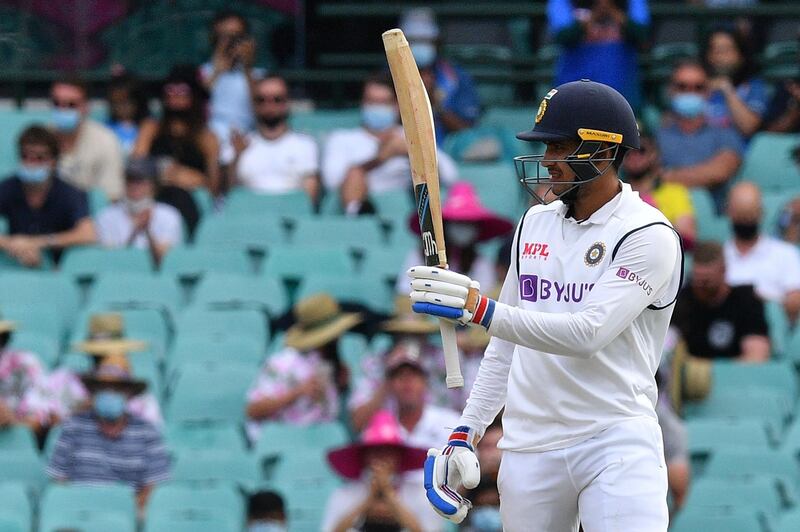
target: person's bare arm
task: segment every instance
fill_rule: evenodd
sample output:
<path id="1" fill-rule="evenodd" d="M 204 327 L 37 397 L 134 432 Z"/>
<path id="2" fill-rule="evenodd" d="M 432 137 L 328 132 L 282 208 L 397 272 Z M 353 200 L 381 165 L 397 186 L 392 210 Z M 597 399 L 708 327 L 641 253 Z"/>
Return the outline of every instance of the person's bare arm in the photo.
<path id="1" fill-rule="evenodd" d="M 800 290 L 793 290 L 787 293 L 783 301 L 783 307 L 788 319 L 791 324 L 794 324 L 800 314 Z"/>
<path id="2" fill-rule="evenodd" d="M 131 153 L 131 157 L 145 157 L 149 155 L 154 140 L 157 134 L 159 126 L 158 122 L 152 119 L 146 119 L 141 126 L 132 151 Z"/>
<path id="3" fill-rule="evenodd" d="M 78 221 L 72 229 L 59 233 L 34 237 L 37 244 L 42 248 L 66 248 L 74 246 L 91 244 L 95 242 L 97 238 L 93 222 L 89 216 Z"/>
<path id="4" fill-rule="evenodd" d="M 673 225 L 675 229 L 681 236 L 685 240 L 693 242 L 696 240 L 697 229 L 696 228 L 696 222 L 694 216 L 688 214 L 679 217 L 675 220 Z"/>
<path id="5" fill-rule="evenodd" d="M 200 137 L 200 146 L 204 156 L 206 169 L 207 185 L 212 195 L 218 195 L 220 188 L 220 179 L 219 152 L 220 148 L 218 139 L 210 130 L 206 129 Z"/>
<path id="6" fill-rule="evenodd" d="M 689 463 L 685 461 L 678 461 L 668 464 L 668 484 L 671 495 L 672 493 L 673 506 L 672 510 L 673 514 L 677 513 L 682 507 L 685 501 L 691 477 Z"/>
<path id="7" fill-rule="evenodd" d="M 664 181 L 679 183 L 689 187 L 706 187 L 724 183 L 733 177 L 741 164 L 741 157 L 732 150 L 724 149 L 709 159 L 701 163 L 666 170 L 661 174 Z"/>
<path id="8" fill-rule="evenodd" d="M 770 357 L 770 345 L 769 340 L 766 336 L 758 335 L 748 335 L 743 338 L 741 342 L 741 353 L 738 358 L 738 361 L 750 363 L 759 363 L 768 361 Z"/>
<path id="9" fill-rule="evenodd" d="M 281 396 L 273 397 L 266 397 L 250 402 L 247 406 L 246 412 L 249 417 L 256 420 L 268 418 L 276 414 L 299 399 L 304 396 L 317 397 L 322 397 L 325 393 L 325 382 L 318 377 L 311 377 L 311 378 L 295 387 Z"/>
<path id="10" fill-rule="evenodd" d="M 761 117 L 749 108 L 743 100 L 739 96 L 731 82 L 726 79 L 717 83 L 718 87 L 724 96 L 726 102 L 730 110 L 732 120 L 737 130 L 747 137 L 749 137 L 757 131 L 761 122 Z"/>
<path id="11" fill-rule="evenodd" d="M 136 497 L 136 502 L 138 510 L 143 515 L 148 500 L 153 490 L 154 485 L 150 484 L 145 486 L 137 492 Z"/>

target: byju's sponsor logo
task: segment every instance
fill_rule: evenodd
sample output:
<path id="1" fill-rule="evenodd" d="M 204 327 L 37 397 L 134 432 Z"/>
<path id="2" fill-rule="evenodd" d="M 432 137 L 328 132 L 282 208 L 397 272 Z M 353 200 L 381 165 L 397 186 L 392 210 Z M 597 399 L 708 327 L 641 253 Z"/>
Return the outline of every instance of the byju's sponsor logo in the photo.
<path id="1" fill-rule="evenodd" d="M 595 283 L 581 283 L 553 281 L 536 275 L 521 275 L 519 279 L 521 299 L 533 302 L 553 299 L 558 302 L 579 302 L 590 292 Z"/>
<path id="2" fill-rule="evenodd" d="M 546 260 L 549 256 L 548 244 L 535 242 L 527 242 L 523 244 L 523 248 L 521 256 L 522 259 L 528 259 L 530 258 Z"/>
<path id="3" fill-rule="evenodd" d="M 648 296 L 652 295 L 653 289 L 651 285 L 644 278 L 624 267 L 620 267 L 617 271 L 616 276 L 627 280 L 635 283 L 642 287 L 642 288 Z"/>

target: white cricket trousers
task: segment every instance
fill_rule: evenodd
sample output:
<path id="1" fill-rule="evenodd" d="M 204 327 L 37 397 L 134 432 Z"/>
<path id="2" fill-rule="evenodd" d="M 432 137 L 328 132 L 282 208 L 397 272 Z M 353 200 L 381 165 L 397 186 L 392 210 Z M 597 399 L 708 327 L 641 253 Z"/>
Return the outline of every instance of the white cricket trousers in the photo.
<path id="1" fill-rule="evenodd" d="M 621 422 L 578 444 L 567 448 L 542 452 L 503 451 L 498 481 L 501 504 L 500 508 L 504 532 L 577 532 L 580 521 L 585 532 L 666 532 L 668 524 L 667 489 L 667 473 L 664 457 L 661 430 L 655 419 L 636 418 Z"/>

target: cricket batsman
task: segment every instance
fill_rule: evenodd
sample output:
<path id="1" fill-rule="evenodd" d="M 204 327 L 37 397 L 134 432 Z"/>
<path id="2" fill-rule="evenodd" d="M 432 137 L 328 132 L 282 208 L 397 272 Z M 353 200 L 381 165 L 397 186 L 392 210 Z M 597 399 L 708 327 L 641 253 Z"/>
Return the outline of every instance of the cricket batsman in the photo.
<path id="1" fill-rule="evenodd" d="M 456 523 L 464 519 L 471 505 L 455 490 L 477 485 L 481 471 L 473 448 L 503 406 L 502 464 L 498 479 L 503 527 L 506 532 L 576 532 L 580 523 L 586 532 L 666 532 L 668 524 L 667 477 L 661 434 L 655 411 L 657 389 L 654 377 L 682 277 L 682 249 L 679 237 L 663 214 L 646 203 L 617 176 L 626 151 L 639 148 L 639 134 L 633 111 L 622 95 L 605 84 L 584 80 L 564 84 L 548 92 L 538 107 L 533 130 L 516 135 L 520 140 L 545 143 L 545 155 L 517 157 L 515 161 L 521 183 L 541 204 L 531 207 L 518 223 L 512 248 L 511 266 L 498 299 L 467 297 L 472 280 L 463 274 L 421 265 L 409 269 L 415 311 L 441 317 L 456 317 L 461 324 L 487 328 L 492 337 L 459 423 L 443 450 L 431 449 L 425 465 L 425 489 L 430 502 L 438 513 Z"/>

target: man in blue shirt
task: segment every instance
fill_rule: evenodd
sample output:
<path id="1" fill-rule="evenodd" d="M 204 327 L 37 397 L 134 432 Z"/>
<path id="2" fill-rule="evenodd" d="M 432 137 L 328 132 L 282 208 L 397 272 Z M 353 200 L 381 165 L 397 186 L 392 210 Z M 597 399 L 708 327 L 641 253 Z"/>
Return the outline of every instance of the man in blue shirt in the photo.
<path id="1" fill-rule="evenodd" d="M 688 187 L 702 187 L 708 189 L 713 196 L 718 212 L 722 212 L 729 182 L 736 174 L 740 166 L 744 149 L 741 138 L 735 131 L 727 127 L 712 126 L 707 123 L 705 112 L 709 89 L 706 71 L 701 64 L 693 60 L 687 60 L 678 64 L 672 72 L 669 89 L 670 103 L 672 113 L 658 130 L 656 134 L 661 151 L 662 181 L 678 183 Z"/>
<path id="2" fill-rule="evenodd" d="M 439 56 L 438 52 L 439 30 L 432 11 L 426 8 L 408 10 L 403 16 L 400 26 L 408 40 L 430 98 L 433 111 L 437 142 L 441 142 L 447 134 L 471 127 L 476 121 L 480 113 L 480 104 L 478 94 L 471 76 L 462 69 Z"/>
<path id="3" fill-rule="evenodd" d="M 68 247 L 89 244 L 95 241 L 95 231 L 90 217 L 86 194 L 58 177 L 56 167 L 59 153 L 58 142 L 55 136 L 45 128 L 38 126 L 31 126 L 20 135 L 18 143 L 19 147 L 20 164 L 14 175 L 0 183 L 0 215 L 8 220 L 9 235 L 0 235 L 0 250 L 13 257 L 25 266 L 34 267 L 41 263 L 43 250 L 51 250 L 56 261 L 60 258 L 61 250 Z"/>

